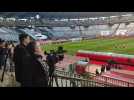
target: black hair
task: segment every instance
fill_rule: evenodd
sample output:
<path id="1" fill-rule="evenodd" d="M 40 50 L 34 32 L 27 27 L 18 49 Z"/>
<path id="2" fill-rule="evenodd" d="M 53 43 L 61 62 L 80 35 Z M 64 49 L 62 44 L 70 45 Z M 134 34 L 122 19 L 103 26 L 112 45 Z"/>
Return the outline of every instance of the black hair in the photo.
<path id="1" fill-rule="evenodd" d="M 2 40 L 0 37 L 0 44 Z"/>
<path id="2" fill-rule="evenodd" d="M 0 40 L 0 44 L 4 43 L 5 41 L 1 39 Z"/>
<path id="3" fill-rule="evenodd" d="M 28 37 L 30 35 L 28 35 L 24 33 L 23 33 L 19 35 L 19 41 L 22 43 L 24 39 Z"/>

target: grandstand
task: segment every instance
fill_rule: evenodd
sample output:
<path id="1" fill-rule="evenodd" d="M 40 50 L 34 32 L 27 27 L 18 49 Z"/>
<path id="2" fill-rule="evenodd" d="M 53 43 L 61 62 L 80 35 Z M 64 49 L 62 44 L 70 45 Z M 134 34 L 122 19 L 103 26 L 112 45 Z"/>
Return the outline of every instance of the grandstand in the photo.
<path id="1" fill-rule="evenodd" d="M 71 18 L 67 18 L 67 16 L 65 18 L 61 17 L 61 19 L 56 17 L 50 19 L 45 17 L 39 20 L 33 17 L 34 18 L 30 19 L 32 17 L 25 17 L 21 20 L 22 19 L 15 18 L 17 19 L 10 17 L 12 18 L 5 18 L 5 20 L 2 16 L 1 19 L 0 23 L 2 26 L 17 27 L 25 27 L 25 29 L 21 29 L 21 31 L 25 31 L 27 33 L 31 32 L 30 33 L 29 35 L 35 39 L 34 35 L 35 34 L 26 28 L 29 27 L 42 27 L 42 29 L 40 28 L 43 34 L 44 32 L 48 35 L 50 35 L 49 38 L 53 37 L 54 38 L 60 39 L 61 38 L 76 38 L 80 37 L 89 38 L 95 38 L 99 36 L 120 36 L 124 35 L 128 36 L 133 35 L 133 22 L 134 20 L 133 11 L 132 14 L 127 14 L 126 12 L 118 13 L 104 13 L 102 17 L 102 14 L 98 12 L 98 15 L 97 14 L 97 13 L 90 13 L 86 15 L 84 12 L 85 16 L 86 16 L 89 15 L 89 17 L 81 17 L 77 19 L 73 17 Z M 36 15 L 32 13 L 26 14 L 28 13 L 24 13 L 20 15 L 26 16 L 30 14 Z M 15 13 L 11 13 L 9 11 L 9 15 L 8 14 L 8 13 L 5 15 L 9 16 L 10 16 L 10 14 L 15 15 Z M 90 16 L 93 16 L 94 14 L 97 15 L 95 18 Z M 79 15 L 79 12 L 78 15 L 81 16 L 83 16 L 82 13 Z M 46 14 L 50 14 L 51 16 L 51 12 Z M 111 15 L 113 16 L 108 16 L 107 14 Z M 19 14 L 20 13 L 17 13 L 19 17 Z M 70 13 L 68 16 L 71 16 Z M 44 16 L 43 14 L 40 15 Z M 22 20 L 24 19 L 26 19 L 27 20 Z M 3 13 L 2 13 L 3 15 L 5 14 Z M 72 14 L 74 17 L 73 13 Z M 60 14 L 62 13 L 58 13 Z M 60 16 L 62 15 L 58 15 Z M 36 28 L 32 28 L 34 29 Z"/>
<path id="2" fill-rule="evenodd" d="M 18 39 L 18 35 L 21 34 L 17 32 L 13 29 L 5 28 L 6 27 L 1 27 L 0 30 L 0 38 L 1 38 L 7 41 L 16 41 L 17 43 Z"/>
<path id="3" fill-rule="evenodd" d="M 90 12 L 86 14 L 84 13 L 79 14 L 75 13 L 71 15 L 72 14 L 67 14 L 63 15 L 60 13 L 56 16 L 54 12 L 53 13 L 49 13 L 45 12 L 41 14 L 42 19 L 37 19 L 33 17 L 37 13 L 28 13 L 30 14 L 24 13 L 19 15 L 15 13 L 10 16 L 11 13 L 9 11 L 9 16 L 7 13 L 7 18 L 0 17 L 0 37 L 1 38 L 7 41 L 11 41 L 18 42 L 18 35 L 23 32 L 27 34 L 36 41 L 37 39 L 36 34 L 46 35 L 49 39 L 39 41 L 42 45 L 43 50 L 48 51 L 62 45 L 67 51 L 64 60 L 56 64 L 57 68 L 56 73 L 58 82 L 60 87 L 90 87 L 134 87 L 134 66 L 133 62 L 134 46 L 132 42 L 134 40 L 133 35 L 134 37 L 134 13 L 127 14 L 127 12 L 122 13 L 112 12 L 106 13 L 102 12 L 102 13 L 97 12 L 92 13 Z M 83 76 L 83 75 L 76 72 L 74 73 L 69 72 L 69 64 L 75 64 L 82 59 L 86 59 L 84 58 L 89 58 L 89 62 L 85 69 L 87 75 L 88 73 L 88 78 Z M 118 66 L 122 69 L 116 69 L 112 68 L 111 71 L 107 71 L 98 76 L 95 73 L 96 69 L 101 70 L 102 65 L 107 65 L 107 61 L 113 59 L 118 63 Z M 84 66 L 80 66 L 77 70 L 83 70 L 82 67 Z M 14 14 L 19 16 L 16 18 L 12 18 Z M 58 86 L 54 81 L 54 87 Z M 0 13 L 1 17 L 5 13 Z M 50 16 L 54 16 L 54 18 L 50 18 Z M 128 62 L 128 60 L 129 59 L 132 61 Z M 95 55 L 99 54 L 102 56 Z M 108 54 L 105 52 L 110 52 Z M 47 16 L 44 15 L 47 13 Z M 121 37 L 126 37 L 124 38 Z"/>

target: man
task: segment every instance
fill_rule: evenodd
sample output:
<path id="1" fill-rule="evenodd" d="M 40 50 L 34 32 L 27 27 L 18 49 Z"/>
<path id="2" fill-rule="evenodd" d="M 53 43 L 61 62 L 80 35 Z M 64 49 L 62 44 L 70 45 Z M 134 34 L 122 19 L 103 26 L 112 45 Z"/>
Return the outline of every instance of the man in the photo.
<path id="1" fill-rule="evenodd" d="M 99 75 L 100 74 L 98 69 L 96 69 L 96 75 Z"/>
<path id="2" fill-rule="evenodd" d="M 54 74 L 55 69 L 55 65 L 58 61 L 58 58 L 57 58 L 55 53 L 54 50 L 50 50 L 50 54 L 47 55 L 46 60 L 47 63 L 49 67 L 49 75 L 50 79 L 49 82 L 49 86 L 52 86 L 53 82 Z M 57 84 L 57 83 L 56 82 L 56 84 Z"/>
<path id="3" fill-rule="evenodd" d="M 5 41 L 4 40 L 0 40 L 0 68 L 1 70 L 3 65 L 4 66 L 6 58 L 6 54 Z"/>
<path id="4" fill-rule="evenodd" d="M 30 42 L 30 37 L 26 34 L 23 33 L 19 35 L 19 38 L 20 44 L 15 47 L 14 52 L 14 58 L 13 58 L 15 65 L 15 71 L 16 81 L 18 82 L 23 86 L 24 85 L 23 82 L 24 77 L 27 77 L 25 74 L 24 70 L 23 70 L 25 66 L 24 67 L 22 63 L 25 62 L 23 60 L 25 59 L 23 59 L 25 54 L 26 56 L 28 53 L 26 49 L 26 47 Z"/>

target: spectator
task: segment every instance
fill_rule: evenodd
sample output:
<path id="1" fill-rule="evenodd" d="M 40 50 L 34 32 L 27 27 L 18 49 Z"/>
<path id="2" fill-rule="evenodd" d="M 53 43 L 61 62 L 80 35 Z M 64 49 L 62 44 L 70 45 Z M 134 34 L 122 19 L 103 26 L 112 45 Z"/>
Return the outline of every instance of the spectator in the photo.
<path id="1" fill-rule="evenodd" d="M 24 59 L 23 59 L 25 55 L 28 55 L 28 53 L 26 49 L 26 47 L 30 42 L 30 37 L 26 34 L 23 33 L 19 35 L 19 38 L 20 44 L 17 45 L 14 50 L 14 55 L 13 59 L 15 64 L 15 71 L 16 81 L 21 83 L 22 87 L 24 85 L 25 87 L 25 84 L 23 84 L 24 82 L 24 80 L 22 80 L 23 78 L 28 77 L 25 73 L 25 72 L 26 71 L 21 69 L 26 67 L 22 65 L 22 63 Z"/>
<path id="2" fill-rule="evenodd" d="M 110 71 L 111 67 L 112 66 L 108 64 L 106 67 L 106 71 Z"/>
<path id="3" fill-rule="evenodd" d="M 7 46 L 8 54 L 8 59 L 10 70 L 10 72 L 14 70 L 14 64 L 13 60 L 14 48 L 14 44 L 10 42 L 9 42 Z"/>
<path id="4" fill-rule="evenodd" d="M 99 71 L 100 70 L 96 69 L 96 75 L 99 75 Z"/>
<path id="5" fill-rule="evenodd" d="M 27 81 L 32 81 L 28 83 L 31 83 L 31 86 L 36 87 L 47 87 L 48 85 L 48 67 L 46 63 L 42 61 L 44 60 L 42 59 L 43 57 L 40 46 L 37 42 L 33 41 L 34 42 L 29 43 L 27 47 L 27 49 L 30 55 L 29 57 L 26 57 L 25 62 L 23 62 L 23 65 L 28 67 L 28 69 L 24 72 L 29 74 L 30 72 L 31 79 L 27 79 Z"/>
<path id="6" fill-rule="evenodd" d="M 9 61 L 10 63 L 9 57 L 10 49 L 10 45 L 8 41 L 7 41 L 5 45 L 5 51 L 4 49 L 5 53 L 5 62 L 6 66 L 5 71 L 7 71 L 8 70 L 10 66 Z"/>
<path id="7" fill-rule="evenodd" d="M 6 58 L 6 53 L 7 55 L 6 49 L 5 45 L 6 47 L 6 45 L 4 40 L 1 40 L 0 43 L 0 68 L 1 70 L 3 66 L 4 67 L 5 62 Z"/>
<path id="8" fill-rule="evenodd" d="M 101 73 L 103 73 L 105 70 L 105 65 L 102 65 L 101 69 Z"/>

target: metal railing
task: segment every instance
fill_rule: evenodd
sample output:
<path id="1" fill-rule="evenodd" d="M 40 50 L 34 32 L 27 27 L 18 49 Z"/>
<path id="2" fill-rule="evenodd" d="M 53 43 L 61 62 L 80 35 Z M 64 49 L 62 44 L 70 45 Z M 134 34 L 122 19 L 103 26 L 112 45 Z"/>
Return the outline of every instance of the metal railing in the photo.
<path id="1" fill-rule="evenodd" d="M 58 83 L 59 84 L 61 84 L 58 86 L 64 87 L 62 86 L 67 87 L 76 87 L 74 86 L 79 87 L 86 87 L 84 86 L 89 87 L 134 87 L 134 83 L 129 82 L 113 78 L 99 75 L 96 76 L 95 74 L 91 73 L 89 73 L 89 77 L 88 79 L 84 79 L 81 75 L 76 74 L 72 74 L 72 73 L 59 70 L 56 70 L 55 74 L 56 74 L 55 76 Z M 71 85 L 68 85 L 69 83 Z M 65 85 L 66 83 L 67 85 Z"/>
<path id="2" fill-rule="evenodd" d="M 69 72 L 59 71 L 61 70 L 56 70 L 55 77 L 55 81 L 53 81 L 53 87 L 110 87 L 115 87 L 115 85 L 109 84 L 102 82 L 98 82 L 92 79 L 84 79 L 81 75 L 73 74 Z M 56 80 L 58 84 L 58 86 L 56 84 Z"/>
<path id="3" fill-rule="evenodd" d="M 99 77 L 94 77 L 93 79 L 100 82 L 101 81 L 105 83 L 111 84 L 121 87 L 134 87 L 134 83 L 129 82 L 118 79 L 113 78 L 104 76 L 97 76 Z"/>
<path id="4" fill-rule="evenodd" d="M 53 81 L 53 86 L 51 87 L 115 87 L 115 85 L 108 84 L 103 82 L 97 82 L 93 80 L 85 79 L 81 78 L 71 77 L 59 75 L 55 75 L 55 81 Z M 56 83 L 57 81 L 58 85 Z"/>

